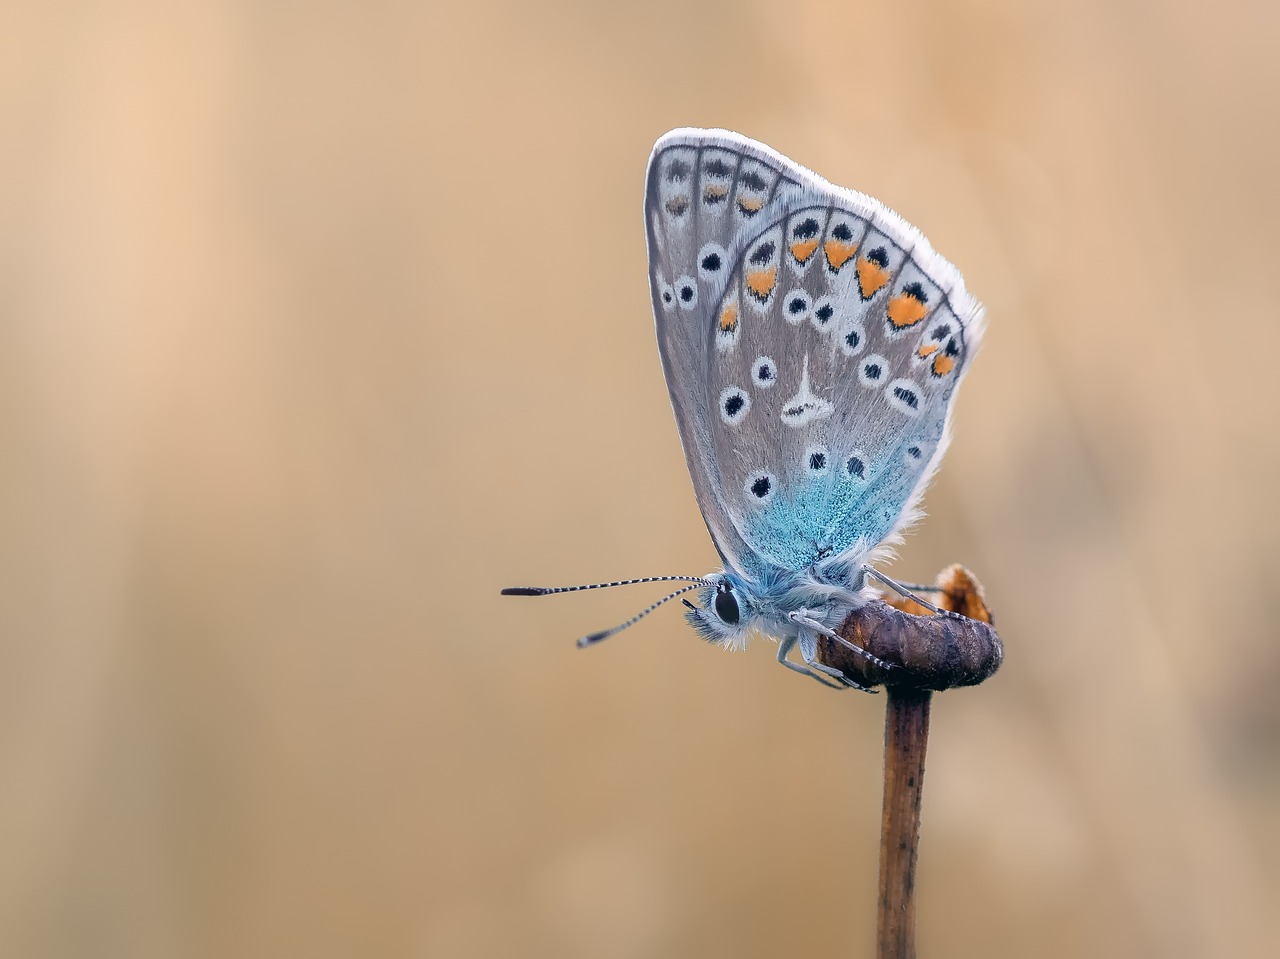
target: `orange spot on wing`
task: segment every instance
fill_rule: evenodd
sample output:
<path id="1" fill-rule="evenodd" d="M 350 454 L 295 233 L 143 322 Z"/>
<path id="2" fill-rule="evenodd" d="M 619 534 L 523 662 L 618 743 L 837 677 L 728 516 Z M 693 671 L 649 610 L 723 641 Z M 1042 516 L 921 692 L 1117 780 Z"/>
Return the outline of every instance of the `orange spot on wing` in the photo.
<path id="1" fill-rule="evenodd" d="M 932 366 L 933 375 L 938 376 L 942 376 L 952 371 L 956 362 L 952 357 L 944 355 L 939 355 L 934 358 Z"/>
<path id="2" fill-rule="evenodd" d="M 857 260 L 857 273 L 860 291 L 862 299 L 868 299 L 887 284 L 890 278 L 889 270 L 879 266 L 864 256 Z"/>
<path id="3" fill-rule="evenodd" d="M 740 209 L 745 213 L 755 213 L 762 209 L 764 202 L 762 198 L 740 196 L 737 202 Z"/>
<path id="4" fill-rule="evenodd" d="M 722 332 L 732 332 L 738 326 L 738 307 L 736 303 L 732 303 L 725 306 L 720 316 L 719 323 L 719 327 Z"/>
<path id="5" fill-rule="evenodd" d="M 940 349 L 940 344 L 936 343 L 926 343 L 917 349 L 917 355 L 921 358 L 926 358 L 936 352 Z"/>
<path id="6" fill-rule="evenodd" d="M 720 200 L 727 196 L 729 191 L 727 186 L 715 184 L 708 184 L 704 190 L 704 199 L 711 201 Z"/>
<path id="7" fill-rule="evenodd" d="M 838 240 L 828 239 L 823 247 L 828 263 L 832 269 L 838 270 L 853 256 L 857 249 L 858 243 L 844 243 Z"/>
<path id="8" fill-rule="evenodd" d="M 791 244 L 790 250 L 793 257 L 800 263 L 805 263 L 812 255 L 817 248 L 818 244 L 817 239 L 812 240 L 798 241 Z"/>
<path id="9" fill-rule="evenodd" d="M 893 297 L 889 302 L 887 309 L 888 318 L 896 328 L 903 328 L 911 326 L 919 322 L 928 312 L 927 306 L 914 296 L 905 292 Z"/>
<path id="10" fill-rule="evenodd" d="M 775 287 L 777 272 L 776 266 L 771 268 L 754 271 L 747 273 L 745 283 L 751 294 L 761 300 L 766 299 Z"/>

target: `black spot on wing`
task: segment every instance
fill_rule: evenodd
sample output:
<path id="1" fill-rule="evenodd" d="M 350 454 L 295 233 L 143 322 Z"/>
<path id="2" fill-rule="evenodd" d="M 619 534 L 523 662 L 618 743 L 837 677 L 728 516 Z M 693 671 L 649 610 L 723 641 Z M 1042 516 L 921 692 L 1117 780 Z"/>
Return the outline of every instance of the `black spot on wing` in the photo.
<path id="1" fill-rule="evenodd" d="M 793 237 L 800 240 L 806 240 L 811 239 L 817 235 L 819 231 L 819 225 L 816 219 L 810 218 L 806 218 L 804 221 L 794 227 L 792 233 Z"/>
<path id="2" fill-rule="evenodd" d="M 919 282 L 913 282 L 906 285 L 902 290 L 903 294 L 914 298 L 922 304 L 928 304 L 928 293 Z"/>
<path id="3" fill-rule="evenodd" d="M 732 172 L 732 168 L 721 158 L 715 157 L 704 163 L 703 170 L 705 174 L 711 177 L 719 179 L 727 178 Z"/>

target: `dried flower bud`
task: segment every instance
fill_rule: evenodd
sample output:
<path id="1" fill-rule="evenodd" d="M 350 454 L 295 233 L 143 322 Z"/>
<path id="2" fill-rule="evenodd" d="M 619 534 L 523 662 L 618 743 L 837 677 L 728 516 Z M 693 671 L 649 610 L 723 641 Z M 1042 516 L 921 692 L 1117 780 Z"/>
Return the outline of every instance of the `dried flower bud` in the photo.
<path id="1" fill-rule="evenodd" d="M 998 669 L 1003 659 L 1003 646 L 992 624 L 992 617 L 979 583 L 968 570 L 957 564 L 939 573 L 936 605 L 967 618 L 933 615 L 910 599 L 877 600 L 847 616 L 838 631 L 845 639 L 896 667 L 886 670 L 832 639 L 820 636 L 818 660 L 839 669 L 863 685 L 940 690 L 981 683 Z"/>

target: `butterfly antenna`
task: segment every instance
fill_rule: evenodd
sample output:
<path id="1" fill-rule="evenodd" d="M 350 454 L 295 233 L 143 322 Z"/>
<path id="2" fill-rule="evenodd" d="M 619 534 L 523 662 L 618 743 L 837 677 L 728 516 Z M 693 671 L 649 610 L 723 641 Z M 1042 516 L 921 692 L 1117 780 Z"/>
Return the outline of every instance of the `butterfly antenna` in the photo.
<path id="1" fill-rule="evenodd" d="M 677 597 L 692 590 L 700 588 L 708 584 L 703 581 L 699 581 L 681 588 L 662 598 L 626 621 L 610 629 L 594 633 L 580 638 L 577 642 L 578 648 L 584 648 L 598 643 L 630 627 L 664 604 Z"/>
<path id="2" fill-rule="evenodd" d="M 647 577 L 603 583 L 562 587 L 512 587 L 501 589 L 501 595 L 536 596 L 605 588 L 628 585 L 658 582 L 681 581 L 693 582 L 699 585 L 713 585 L 702 577 L 670 575 Z"/>

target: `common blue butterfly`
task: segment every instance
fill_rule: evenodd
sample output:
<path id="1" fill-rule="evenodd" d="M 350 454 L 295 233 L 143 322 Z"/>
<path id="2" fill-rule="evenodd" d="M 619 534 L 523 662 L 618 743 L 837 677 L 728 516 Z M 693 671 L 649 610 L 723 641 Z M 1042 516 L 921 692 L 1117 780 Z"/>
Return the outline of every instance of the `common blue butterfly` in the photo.
<path id="1" fill-rule="evenodd" d="M 869 577 L 906 590 L 872 568 L 920 515 L 919 501 L 949 442 L 952 399 L 982 339 L 983 312 L 954 266 L 937 254 L 918 230 L 870 196 L 835 186 L 766 146 L 729 130 L 676 129 L 657 140 L 648 164 L 644 206 L 651 292 L 659 350 L 697 501 L 725 568 L 703 577 L 656 577 L 577 587 L 508 589 L 507 594 L 536 595 L 642 582 L 685 580 L 687 584 L 615 628 L 579 640 L 588 646 L 629 626 L 669 600 L 697 589 L 698 603 L 684 599 L 689 623 L 708 641 L 739 649 L 752 628 L 778 639 L 778 661 L 825 684 L 862 687 L 816 660 L 817 636 L 831 636 L 845 617 L 873 597 Z M 787 659 L 798 645 L 804 666 Z"/>

